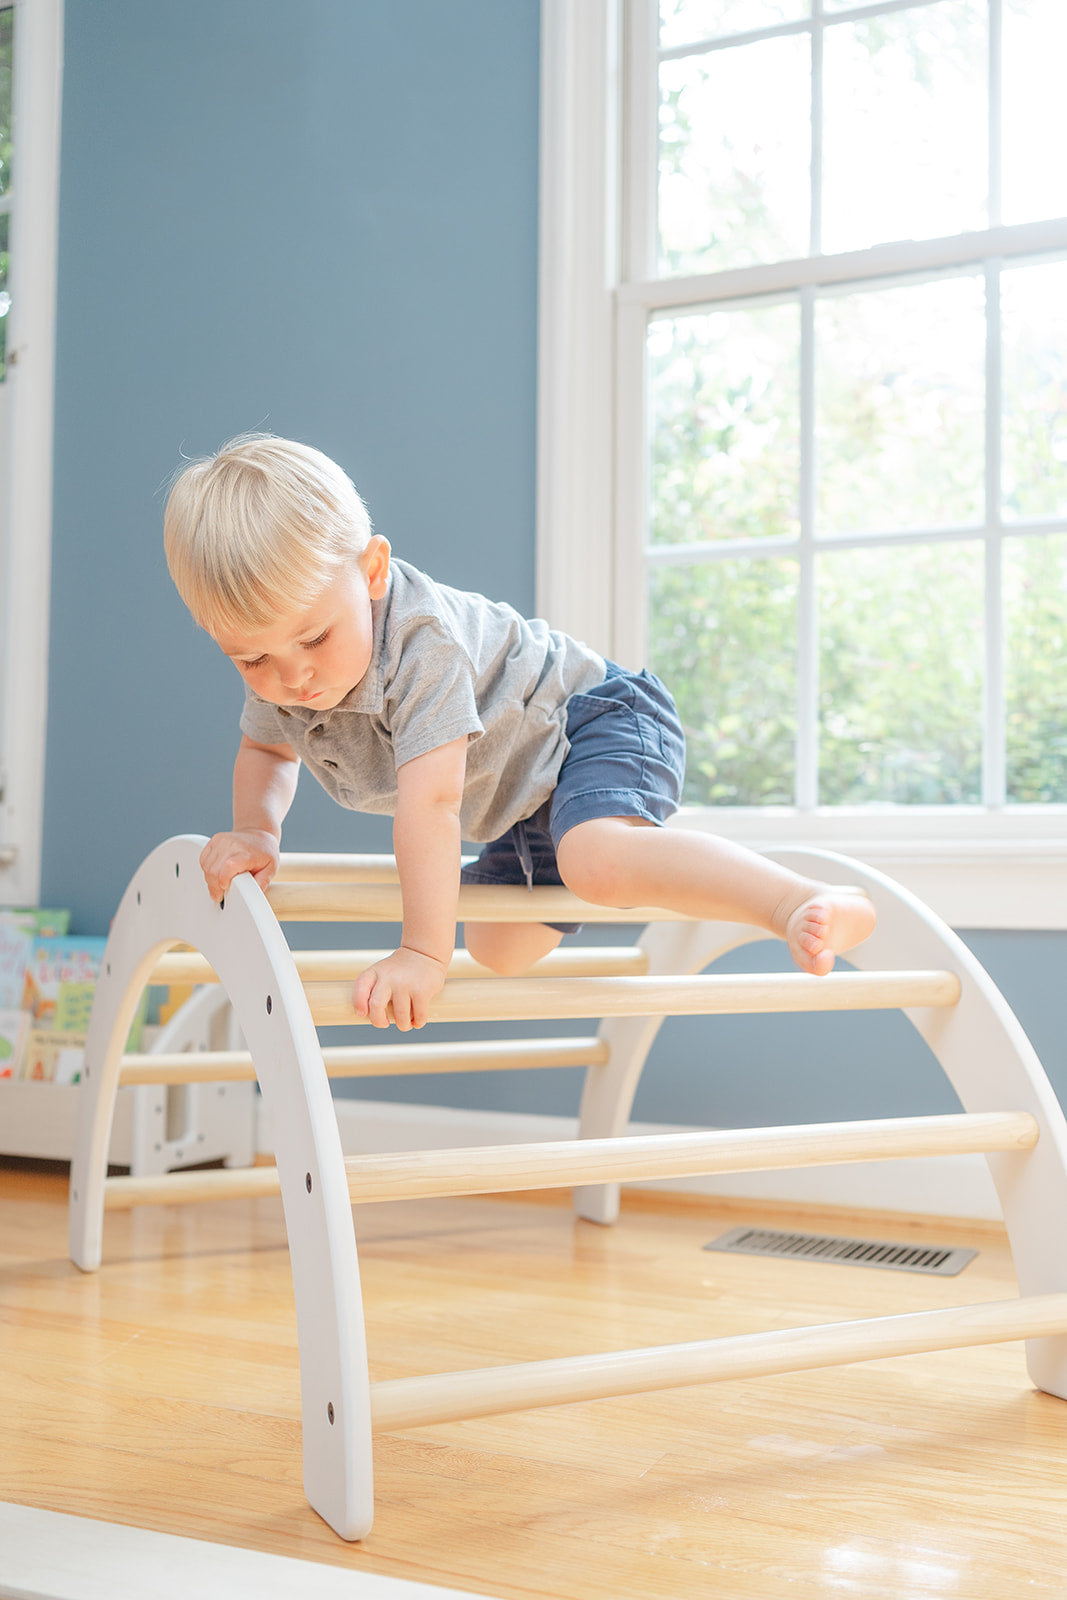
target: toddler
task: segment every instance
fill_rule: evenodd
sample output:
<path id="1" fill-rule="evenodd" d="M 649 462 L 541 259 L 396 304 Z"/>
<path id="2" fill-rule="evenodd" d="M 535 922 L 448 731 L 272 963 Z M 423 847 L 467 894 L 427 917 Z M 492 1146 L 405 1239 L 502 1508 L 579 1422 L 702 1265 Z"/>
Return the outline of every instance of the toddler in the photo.
<path id="1" fill-rule="evenodd" d="M 390 552 L 346 474 L 320 451 L 284 439 L 249 434 L 179 472 L 167 502 L 164 533 L 169 570 L 186 606 L 242 675 L 246 693 L 233 781 L 233 826 L 207 843 L 200 859 L 210 893 L 220 900 L 236 873 L 250 872 L 264 888 L 277 870 L 282 826 L 303 763 L 341 806 L 391 815 L 403 910 L 401 947 L 359 976 L 353 1005 L 377 1027 L 420 1028 L 443 984 L 454 945 L 459 882 L 563 884 L 585 901 L 622 908 L 648 904 L 703 918 L 756 924 L 785 939 L 798 966 L 820 976 L 874 928 L 874 909 L 863 894 L 818 883 L 720 837 L 662 826 L 680 803 L 685 741 L 672 698 L 654 675 L 630 673 L 539 620 L 527 621 L 509 606 L 439 584 Z M 498 973 L 519 973 L 556 946 L 569 925 L 470 924 L 465 944 L 476 960 Z M 461 872 L 461 838 L 485 845 L 477 860 Z"/>

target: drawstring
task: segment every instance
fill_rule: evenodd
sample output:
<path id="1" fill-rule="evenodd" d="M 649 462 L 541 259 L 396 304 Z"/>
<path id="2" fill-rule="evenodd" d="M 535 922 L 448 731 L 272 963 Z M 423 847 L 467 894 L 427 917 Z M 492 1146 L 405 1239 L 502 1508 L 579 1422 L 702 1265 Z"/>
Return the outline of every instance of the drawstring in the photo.
<path id="1" fill-rule="evenodd" d="M 512 833 L 514 847 L 525 876 L 528 890 L 532 892 L 534 886 L 533 879 L 533 864 L 532 855 L 524 821 L 520 821 L 513 826 Z"/>

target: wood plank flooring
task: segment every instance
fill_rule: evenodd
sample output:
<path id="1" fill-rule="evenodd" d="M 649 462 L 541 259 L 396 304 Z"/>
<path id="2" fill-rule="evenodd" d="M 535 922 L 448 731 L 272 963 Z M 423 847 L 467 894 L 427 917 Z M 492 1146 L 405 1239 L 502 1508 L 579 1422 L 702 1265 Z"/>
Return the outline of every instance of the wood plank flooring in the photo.
<path id="1" fill-rule="evenodd" d="M 109 1216 L 102 1272 L 84 1277 L 66 1258 L 66 1176 L 10 1161 L 0 1169 L 0 1500 L 516 1600 L 788 1599 L 1067 1596 L 1067 1403 L 1032 1390 L 1019 1344 L 950 1352 L 439 1426 L 376 1439 L 376 1526 L 363 1544 L 345 1545 L 308 1508 L 302 1491 L 295 1321 L 280 1201 L 261 1199 Z M 998 1299 L 1015 1293 L 1010 1257 L 998 1228 L 631 1195 L 615 1229 L 575 1222 L 562 1196 L 411 1202 L 356 1213 L 374 1379 Z M 740 1222 L 977 1247 L 980 1256 L 956 1279 L 706 1253 L 700 1246 Z"/>

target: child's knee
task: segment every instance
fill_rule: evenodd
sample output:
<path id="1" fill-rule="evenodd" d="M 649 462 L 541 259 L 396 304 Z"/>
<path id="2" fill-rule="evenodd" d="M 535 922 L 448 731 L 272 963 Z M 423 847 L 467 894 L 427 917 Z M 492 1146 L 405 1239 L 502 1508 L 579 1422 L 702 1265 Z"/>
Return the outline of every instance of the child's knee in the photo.
<path id="1" fill-rule="evenodd" d="M 580 898 L 594 904 L 612 905 L 617 903 L 621 888 L 619 854 L 613 829 L 602 825 L 599 821 L 580 824 L 563 836 L 557 849 L 557 864 L 565 886 Z"/>

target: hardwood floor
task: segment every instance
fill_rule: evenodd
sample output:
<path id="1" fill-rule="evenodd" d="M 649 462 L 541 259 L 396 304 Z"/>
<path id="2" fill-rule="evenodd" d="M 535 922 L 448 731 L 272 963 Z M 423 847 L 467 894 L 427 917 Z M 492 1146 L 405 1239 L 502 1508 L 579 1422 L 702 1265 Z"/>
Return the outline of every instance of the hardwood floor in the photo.
<path id="1" fill-rule="evenodd" d="M 502 1597 L 620 1600 L 963 1596 L 1067 1596 L 1067 1404 L 1031 1389 L 1020 1344 L 956 1351 L 438 1426 L 376 1439 L 377 1518 L 370 1538 L 347 1546 L 310 1511 L 302 1494 L 297 1356 L 287 1251 L 279 1201 L 262 1199 L 109 1216 L 103 1270 L 83 1277 L 66 1258 L 66 1176 L 8 1161 L 0 1173 L 0 1500 Z M 1006 1298 L 1015 1292 L 1010 1258 L 1000 1230 L 908 1219 L 775 1210 L 633 1194 L 613 1230 L 574 1221 L 562 1197 L 425 1201 L 357 1211 L 373 1378 L 380 1378 Z M 708 1253 L 701 1246 L 740 1221 L 977 1247 L 980 1256 L 956 1279 Z"/>

